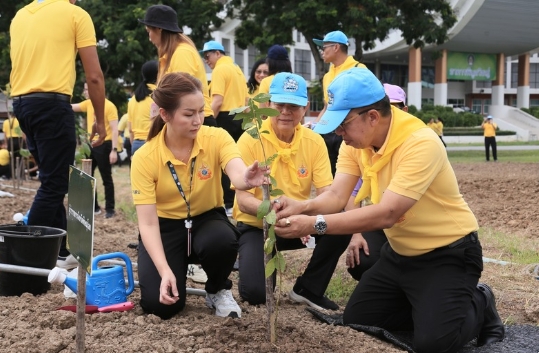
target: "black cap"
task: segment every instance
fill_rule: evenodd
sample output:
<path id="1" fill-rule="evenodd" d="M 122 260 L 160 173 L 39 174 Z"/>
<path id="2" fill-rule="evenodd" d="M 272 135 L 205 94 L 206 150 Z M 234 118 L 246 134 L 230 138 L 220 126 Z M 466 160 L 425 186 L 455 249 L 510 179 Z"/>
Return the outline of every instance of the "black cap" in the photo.
<path id="1" fill-rule="evenodd" d="M 145 15 L 144 19 L 138 19 L 139 22 L 148 26 L 153 27 L 160 28 L 171 32 L 178 33 L 183 33 L 182 29 L 179 28 L 178 24 L 178 20 L 176 11 L 172 8 L 168 6 L 164 5 L 153 5 L 148 8 Z"/>

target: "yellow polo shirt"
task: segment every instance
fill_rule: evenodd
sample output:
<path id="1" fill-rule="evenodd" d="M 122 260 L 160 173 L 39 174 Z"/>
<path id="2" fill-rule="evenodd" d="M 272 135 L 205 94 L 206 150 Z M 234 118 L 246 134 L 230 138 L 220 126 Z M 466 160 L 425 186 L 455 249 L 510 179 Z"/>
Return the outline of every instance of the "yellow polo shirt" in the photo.
<path id="1" fill-rule="evenodd" d="M 283 191 L 286 196 L 298 200 L 306 200 L 310 198 L 312 185 L 316 188 L 320 188 L 331 185 L 333 180 L 327 148 L 322 137 L 308 128 L 301 126 L 303 134 L 298 150 L 291 158 L 296 168 L 295 175 L 298 179 L 300 184 L 299 186 L 293 183 L 290 169 L 286 163 L 279 159 L 277 163 L 272 163 L 271 168 L 276 171 L 274 176 L 277 181 L 277 188 Z M 280 151 L 262 135 L 263 150 L 259 140 L 254 139 L 249 134 L 244 133 L 237 142 L 242 158 L 247 165 L 251 164 L 256 160 L 260 161 L 264 160 L 264 152 L 266 157 L 272 156 Z M 262 228 L 262 220 L 258 220 L 256 216 L 244 213 L 239 210 L 237 200 L 235 200 L 233 208 L 233 216 L 237 221 L 257 227 Z M 263 200 L 262 188 L 255 188 L 247 191 L 254 194 L 257 199 Z M 280 145 L 280 150 L 286 149 L 289 145 L 283 141 Z"/>
<path id="2" fill-rule="evenodd" d="M 197 50 L 188 43 L 180 43 L 174 52 L 172 56 L 170 64 L 166 72 L 159 76 L 161 78 L 164 74 L 174 72 L 185 72 L 195 77 L 201 81 L 202 85 L 202 91 L 205 100 L 204 113 L 204 117 L 213 116 L 213 112 L 211 108 L 211 100 L 209 94 L 209 89 L 204 64 Z M 164 67 L 165 57 L 161 57 L 159 60 L 159 67 Z"/>
<path id="3" fill-rule="evenodd" d="M 446 151 L 438 136 L 430 129 L 420 129 L 415 132 L 396 149 L 390 161 L 378 173 L 379 189 L 381 193 L 387 190 L 413 199 L 417 201 L 392 228 L 384 230 L 392 249 L 404 256 L 417 256 L 449 244 L 478 229 L 477 220 L 460 193 L 456 177 L 447 157 Z M 362 176 L 363 166 L 361 160 L 361 151 L 343 143 L 340 149 L 336 172 L 358 176 Z M 392 138 L 389 134 L 384 144 L 376 154 L 371 148 L 363 150 L 371 154 L 373 162 L 383 155 L 388 140 Z M 393 114 L 409 114 L 397 109 L 392 109 Z"/>
<path id="4" fill-rule="evenodd" d="M 365 68 L 367 67 L 363 64 L 362 64 L 355 60 L 352 56 L 348 56 L 346 60 L 342 64 L 338 66 L 330 65 L 328 72 L 324 75 L 323 80 L 324 103 L 328 103 L 328 98 L 327 89 L 332 81 L 334 80 L 337 75 L 344 71 L 354 67 Z"/>
<path id="5" fill-rule="evenodd" d="M 219 95 L 223 96 L 223 101 L 220 110 L 222 112 L 227 112 L 231 110 L 245 105 L 246 98 L 248 97 L 248 90 L 246 84 L 245 76 L 239 66 L 234 63 L 231 57 L 227 56 L 219 58 L 213 70 L 210 86 L 210 96 Z"/>
<path id="6" fill-rule="evenodd" d="M 109 141 L 112 140 L 112 130 L 109 123 L 114 120 L 118 120 L 118 114 L 116 106 L 110 101 L 107 98 L 105 101 L 105 118 L 106 136 L 105 141 Z M 81 110 L 87 113 L 87 131 L 90 132 L 95 121 L 95 111 L 89 98 L 79 104 Z M 97 135 L 94 140 L 98 139 Z"/>
<path id="7" fill-rule="evenodd" d="M 131 167 L 131 182 L 134 205 L 156 204 L 158 217 L 174 219 L 185 219 L 187 215 L 187 207 L 174 181 L 166 161 L 170 161 L 174 166 L 187 199 L 191 205 L 191 215 L 196 216 L 217 207 L 222 207 L 224 202 L 221 183 L 222 171 L 233 158 L 240 158 L 240 153 L 233 139 L 224 129 L 206 126 L 202 126 L 197 135 L 191 156 L 187 164 L 175 158 L 164 142 L 166 130 L 166 125 L 160 133 L 142 146 L 133 157 Z M 191 166 L 191 160 L 196 157 L 192 180 L 190 184 Z"/>
<path id="8" fill-rule="evenodd" d="M 10 164 L 10 154 L 8 150 L 6 149 L 0 148 L 0 166 L 6 166 Z"/>
<path id="9" fill-rule="evenodd" d="M 269 95 L 269 89 L 273 79 L 275 76 L 276 75 L 271 75 L 266 77 L 260 82 L 260 83 L 257 94 L 262 93 L 268 93 Z"/>
<path id="10" fill-rule="evenodd" d="M 10 79 L 12 89 L 11 96 L 17 96 L 34 92 L 55 92 L 72 96 L 76 77 L 75 68 L 77 49 L 96 45 L 96 37 L 93 23 L 88 13 L 78 6 L 72 4 L 67 0 L 44 0 L 42 1 L 35 1 L 18 11 L 11 23 L 10 30 L 11 41 L 10 46 L 10 53 L 12 64 L 12 69 Z"/>
<path id="11" fill-rule="evenodd" d="M 127 113 L 123 115 L 122 116 L 118 123 L 118 130 L 120 133 L 123 132 L 123 138 L 128 139 L 130 138 L 130 130 L 129 132 L 127 121 L 128 123 L 129 117 Z"/>
<path id="12" fill-rule="evenodd" d="M 20 130 L 18 119 L 14 117 L 13 117 L 6 119 L 3 124 L 3 131 L 6 138 L 17 137 L 22 137 L 22 130 Z"/>
<path id="13" fill-rule="evenodd" d="M 484 123 L 483 125 L 484 133 L 484 137 L 495 137 L 496 135 L 496 131 L 497 125 L 494 123 Z"/>
<path id="14" fill-rule="evenodd" d="M 141 140 L 146 140 L 151 126 L 151 122 L 150 111 L 153 100 L 149 95 L 143 100 L 138 103 L 134 96 L 129 100 L 127 109 L 128 113 L 128 117 L 134 135 L 134 139 Z M 148 86 L 152 91 L 155 90 L 156 86 L 152 84 L 148 84 Z"/>

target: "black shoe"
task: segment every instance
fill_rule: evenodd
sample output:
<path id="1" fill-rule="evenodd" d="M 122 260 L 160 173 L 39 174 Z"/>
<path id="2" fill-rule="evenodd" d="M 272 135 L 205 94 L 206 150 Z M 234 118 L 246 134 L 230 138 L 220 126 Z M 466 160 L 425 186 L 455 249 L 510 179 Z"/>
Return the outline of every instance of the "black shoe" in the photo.
<path id="1" fill-rule="evenodd" d="M 289 298 L 293 301 L 300 303 L 305 303 L 314 308 L 318 310 L 338 310 L 339 306 L 334 302 L 325 296 L 318 297 L 314 295 L 310 292 L 303 288 L 296 283 L 293 288 L 289 293 Z"/>
<path id="2" fill-rule="evenodd" d="M 497 311 L 495 303 L 495 298 L 494 294 L 489 286 L 480 282 L 476 287 L 485 295 L 486 301 L 486 307 L 484 313 L 484 322 L 477 338 L 477 347 L 484 345 L 503 341 L 505 334 L 505 330 L 504 325 Z"/>
<path id="3" fill-rule="evenodd" d="M 115 216 L 115 211 L 113 210 L 111 211 L 106 211 L 105 218 L 111 218 Z"/>

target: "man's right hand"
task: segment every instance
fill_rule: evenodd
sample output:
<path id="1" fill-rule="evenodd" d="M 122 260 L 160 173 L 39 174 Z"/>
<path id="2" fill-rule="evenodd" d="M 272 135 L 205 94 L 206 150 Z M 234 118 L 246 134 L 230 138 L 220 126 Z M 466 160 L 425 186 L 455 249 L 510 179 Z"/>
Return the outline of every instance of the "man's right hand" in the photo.
<path id="1" fill-rule="evenodd" d="M 303 211 L 302 202 L 295 200 L 289 198 L 285 196 L 281 196 L 273 201 L 273 207 L 276 212 L 277 216 L 277 220 L 288 217 L 294 215 L 300 215 Z"/>
<path id="2" fill-rule="evenodd" d="M 105 124 L 103 123 L 99 124 L 96 122 L 94 122 L 90 136 L 91 145 L 92 147 L 96 147 L 102 144 L 104 141 L 106 137 L 106 131 Z M 95 137 L 98 137 L 95 141 L 94 138 Z"/>
<path id="3" fill-rule="evenodd" d="M 361 233 L 357 233 L 353 235 L 348 247 L 346 258 L 346 263 L 347 267 L 352 268 L 360 264 L 360 256 L 359 252 L 362 248 L 367 256 L 369 256 L 369 250 L 368 245 L 366 241 L 363 237 Z"/>

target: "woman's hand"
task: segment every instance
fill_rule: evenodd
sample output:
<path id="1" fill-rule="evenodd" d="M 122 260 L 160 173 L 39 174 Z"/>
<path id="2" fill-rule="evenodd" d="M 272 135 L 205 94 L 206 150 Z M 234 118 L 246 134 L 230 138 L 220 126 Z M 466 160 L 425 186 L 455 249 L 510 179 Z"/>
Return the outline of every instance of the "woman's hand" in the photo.
<path id="1" fill-rule="evenodd" d="M 179 294 L 177 289 L 176 280 L 175 276 L 170 269 L 160 277 L 162 277 L 160 288 L 160 295 L 159 299 L 160 303 L 167 305 L 171 305 L 175 303 L 179 300 Z"/>
<path id="2" fill-rule="evenodd" d="M 269 184 L 269 177 L 268 177 L 270 170 L 268 166 L 262 167 L 259 165 L 258 161 L 256 161 L 246 169 L 244 176 L 244 181 L 247 186 L 246 190 L 249 189 L 260 186 L 264 184 Z"/>

